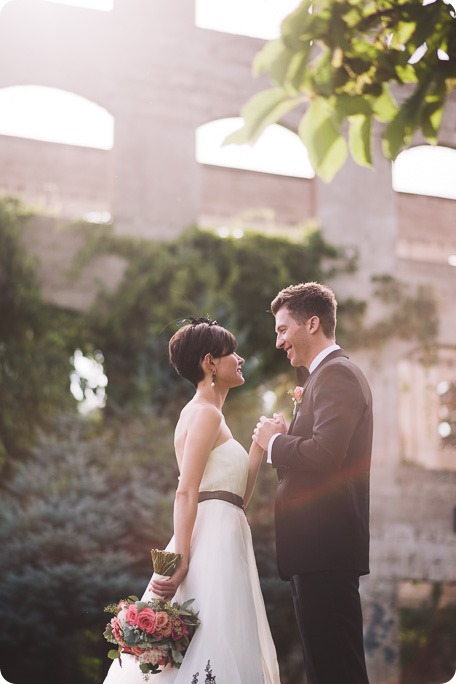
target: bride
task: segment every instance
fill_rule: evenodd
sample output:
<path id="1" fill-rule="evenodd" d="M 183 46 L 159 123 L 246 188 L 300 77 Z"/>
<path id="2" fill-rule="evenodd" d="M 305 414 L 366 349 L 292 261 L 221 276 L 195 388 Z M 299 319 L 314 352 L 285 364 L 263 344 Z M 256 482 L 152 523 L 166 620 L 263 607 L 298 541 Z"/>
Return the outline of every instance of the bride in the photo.
<path id="1" fill-rule="evenodd" d="M 222 408 L 229 390 L 243 384 L 242 366 L 245 361 L 235 352 L 237 344 L 233 335 L 214 321 L 198 317 L 181 327 L 169 341 L 169 358 L 176 371 L 195 386 L 197 392 L 182 411 L 175 430 L 175 449 L 180 475 L 174 503 L 174 535 L 166 549 L 181 554 L 182 558 L 174 574 L 166 580 L 153 578 L 143 597 L 146 602 L 154 594 L 165 600 L 183 601 L 194 598 L 193 609 L 199 612 L 201 623 L 190 644 L 180 669 L 167 668 L 162 672 L 153 676 L 153 684 L 203 684 L 208 662 L 215 684 L 280 684 L 279 673 L 275 649 L 268 624 L 255 561 L 250 530 L 244 511 L 254 488 L 263 453 L 256 443 L 252 443 L 249 455 L 233 437 L 224 419 Z M 122 666 L 114 660 L 104 684 L 144 684 L 143 676 L 133 655 L 122 655 Z"/>

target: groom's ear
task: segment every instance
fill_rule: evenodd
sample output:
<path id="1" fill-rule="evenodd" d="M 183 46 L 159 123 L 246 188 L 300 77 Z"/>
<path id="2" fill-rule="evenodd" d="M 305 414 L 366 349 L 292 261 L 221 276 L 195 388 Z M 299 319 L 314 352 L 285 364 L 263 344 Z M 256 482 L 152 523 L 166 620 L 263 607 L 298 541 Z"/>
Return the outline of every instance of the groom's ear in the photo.
<path id="1" fill-rule="evenodd" d="M 320 319 L 318 316 L 314 315 L 308 320 L 309 326 L 309 332 L 310 334 L 314 334 L 321 328 L 321 324 Z"/>

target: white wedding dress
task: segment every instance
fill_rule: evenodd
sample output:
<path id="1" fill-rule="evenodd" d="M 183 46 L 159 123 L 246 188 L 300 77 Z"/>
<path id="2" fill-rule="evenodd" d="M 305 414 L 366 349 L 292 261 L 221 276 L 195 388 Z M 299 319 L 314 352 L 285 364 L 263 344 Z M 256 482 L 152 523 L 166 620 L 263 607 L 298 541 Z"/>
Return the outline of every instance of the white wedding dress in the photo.
<path id="1" fill-rule="evenodd" d="M 205 669 L 209 661 L 212 674 L 217 684 L 280 684 L 279 672 L 275 649 L 268 623 L 255 560 L 250 529 L 243 510 L 235 505 L 218 499 L 199 502 L 197 516 L 192 536 L 189 571 L 173 599 L 179 603 L 195 598 L 192 608 L 198 611 L 201 622 L 190 644 L 180 669 L 166 668 L 162 673 L 150 675 L 149 684 L 192 684 L 198 672 L 197 684 L 204 684 L 206 676 Z M 211 451 L 200 486 L 200 491 L 225 490 L 243 497 L 247 480 L 248 456 L 244 448 L 234 439 L 230 439 Z M 144 678 L 134 657 L 126 654 L 122 656 L 122 668 L 116 660 L 111 666 L 104 684 L 144 684 Z M 149 587 L 143 595 L 144 600 L 151 599 Z M 174 539 L 170 540 L 167 550 L 174 551 Z"/>

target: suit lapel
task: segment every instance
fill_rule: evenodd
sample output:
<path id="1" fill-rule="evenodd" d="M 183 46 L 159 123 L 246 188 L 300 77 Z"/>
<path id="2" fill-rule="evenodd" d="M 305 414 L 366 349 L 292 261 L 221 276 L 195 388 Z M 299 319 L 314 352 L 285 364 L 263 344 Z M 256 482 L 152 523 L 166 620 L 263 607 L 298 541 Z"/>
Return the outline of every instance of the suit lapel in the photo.
<path id="1" fill-rule="evenodd" d="M 322 360 L 314 371 L 310 374 L 307 368 L 303 367 L 299 367 L 297 370 L 298 383 L 301 380 L 303 388 L 303 398 L 310 383 L 310 380 L 315 381 L 319 373 L 326 363 L 335 358 L 340 357 L 348 358 L 348 356 L 343 349 L 337 349 L 330 353 Z M 295 422 L 299 412 L 299 407 L 291 422 L 288 430 L 288 434 L 291 434 Z"/>
<path id="2" fill-rule="evenodd" d="M 307 368 L 303 366 L 297 368 L 297 375 L 298 385 L 303 387 L 303 394 L 304 396 L 305 389 L 308 383 L 310 378 L 310 374 Z M 300 407 L 297 407 L 297 409 L 294 413 L 293 417 L 288 429 L 288 434 L 290 434 Z"/>
<path id="3" fill-rule="evenodd" d="M 326 356 L 320 363 L 311 375 L 306 367 L 301 367 L 297 368 L 297 380 L 303 388 L 303 397 L 310 384 L 310 380 L 315 381 L 319 373 L 325 364 L 331 360 L 338 357 L 343 357 L 348 358 L 348 356 L 343 349 L 337 349 Z M 298 409 L 293 417 L 293 418 L 288 429 L 288 434 L 292 434 L 292 430 L 300 410 Z M 282 469 L 278 468 L 277 471 L 277 476 L 280 482 L 282 481 L 283 475 Z"/>

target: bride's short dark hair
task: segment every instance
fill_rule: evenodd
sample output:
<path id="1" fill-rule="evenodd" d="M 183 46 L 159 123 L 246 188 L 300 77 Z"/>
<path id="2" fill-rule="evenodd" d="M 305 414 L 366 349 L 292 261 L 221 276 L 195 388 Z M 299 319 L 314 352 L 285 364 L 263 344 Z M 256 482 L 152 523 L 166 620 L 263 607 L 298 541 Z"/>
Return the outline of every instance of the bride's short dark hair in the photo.
<path id="1" fill-rule="evenodd" d="M 215 322 L 207 319 L 196 319 L 194 323 L 183 326 L 174 334 L 169 343 L 169 360 L 177 372 L 183 377 L 191 382 L 196 388 L 199 382 L 204 379 L 204 372 L 201 364 L 204 358 L 208 353 L 217 358 L 229 355 L 234 352 L 237 346 L 237 341 L 233 334 Z"/>

